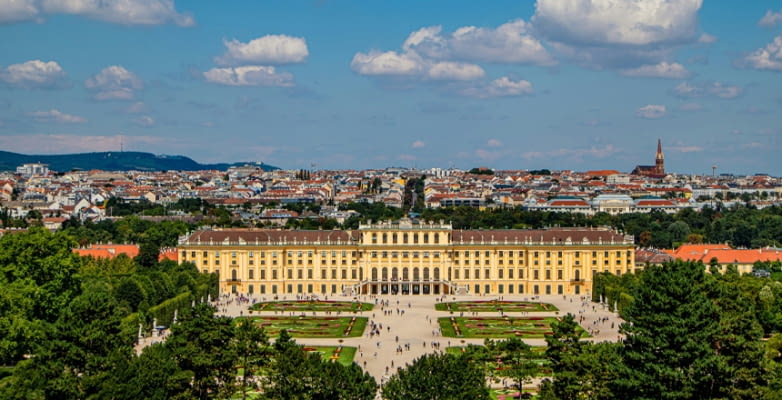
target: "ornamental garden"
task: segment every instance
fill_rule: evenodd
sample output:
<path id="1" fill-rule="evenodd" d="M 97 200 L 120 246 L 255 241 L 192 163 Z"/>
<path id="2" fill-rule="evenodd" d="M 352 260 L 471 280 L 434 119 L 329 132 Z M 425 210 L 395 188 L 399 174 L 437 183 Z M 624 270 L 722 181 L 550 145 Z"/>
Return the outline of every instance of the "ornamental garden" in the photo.
<path id="1" fill-rule="evenodd" d="M 321 317 L 299 316 L 254 316 L 250 317 L 254 323 L 263 328 L 269 337 L 276 337 L 284 328 L 294 338 L 341 338 L 360 337 L 364 331 L 367 323 L 367 317 Z"/>
<path id="2" fill-rule="evenodd" d="M 312 300 L 299 300 L 295 301 L 280 301 L 260 302 L 253 305 L 250 309 L 251 311 L 266 312 L 354 312 L 369 311 L 373 309 L 373 304 L 360 302 L 336 301 Z"/>
<path id="3" fill-rule="evenodd" d="M 505 316 L 501 317 L 445 317 L 437 318 L 443 337 L 470 338 L 508 338 L 513 337 L 533 339 L 541 339 L 553 333 L 550 324 L 559 319 L 555 317 L 516 317 Z M 581 337 L 588 337 L 587 332 L 580 328 Z"/>
<path id="4" fill-rule="evenodd" d="M 441 311 L 466 312 L 553 312 L 558 311 L 558 308 L 552 304 L 547 303 L 520 301 L 486 300 L 488 301 L 466 301 L 439 303 L 435 305 L 436 310 Z"/>

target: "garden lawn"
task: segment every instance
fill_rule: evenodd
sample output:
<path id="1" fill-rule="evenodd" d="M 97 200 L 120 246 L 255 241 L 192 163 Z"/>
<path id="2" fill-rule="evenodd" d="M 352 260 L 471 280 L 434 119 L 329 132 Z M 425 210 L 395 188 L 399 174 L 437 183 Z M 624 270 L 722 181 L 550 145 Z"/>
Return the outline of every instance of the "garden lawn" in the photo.
<path id="1" fill-rule="evenodd" d="M 501 311 L 506 312 L 548 312 L 559 311 L 557 307 L 552 304 L 535 302 L 519 301 L 509 301 L 487 300 L 485 301 L 467 301 L 440 303 L 435 304 L 436 310 L 441 311 L 466 312 L 497 312 Z"/>
<path id="2" fill-rule="evenodd" d="M 502 317 L 445 317 L 437 318 L 443 337 L 472 338 L 507 338 L 511 337 L 528 338 L 543 338 L 548 334 L 552 333 L 550 324 L 558 319 L 557 317 L 513 317 L 506 316 Z M 589 337 L 588 333 L 579 326 L 578 330 L 582 337 Z"/>
<path id="3" fill-rule="evenodd" d="M 284 329 L 294 338 L 336 338 L 359 337 L 363 334 L 367 323 L 367 317 L 321 317 L 299 316 L 254 316 L 250 317 L 255 323 L 263 328 L 269 337 L 277 337 L 280 331 Z"/>
<path id="4" fill-rule="evenodd" d="M 374 305 L 369 303 L 342 301 L 332 301 L 314 300 L 312 301 L 303 300 L 299 301 L 275 301 L 255 303 L 249 310 L 269 312 L 275 311 L 288 312 L 338 312 L 371 311 Z"/>
<path id="5" fill-rule="evenodd" d="M 356 351 L 356 347 L 322 346 L 303 346 L 304 351 L 320 353 L 323 359 L 336 361 L 345 366 L 352 364 Z"/>

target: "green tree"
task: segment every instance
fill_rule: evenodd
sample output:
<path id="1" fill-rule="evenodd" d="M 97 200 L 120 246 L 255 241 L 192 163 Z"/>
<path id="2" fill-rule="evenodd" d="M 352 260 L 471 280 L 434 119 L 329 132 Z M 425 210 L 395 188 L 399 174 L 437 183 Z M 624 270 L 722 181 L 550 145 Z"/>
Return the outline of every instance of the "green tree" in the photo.
<path id="1" fill-rule="evenodd" d="M 158 262 L 160 251 L 159 246 L 154 243 L 149 241 L 145 241 L 139 245 L 139 252 L 135 259 L 137 264 L 144 267 L 151 267 L 155 266 Z"/>
<path id="2" fill-rule="evenodd" d="M 240 391 L 243 399 L 246 399 L 248 392 L 252 389 L 258 389 L 259 386 L 254 379 L 254 376 L 261 373 L 261 369 L 269 363 L 270 350 L 268 346 L 268 339 L 263 329 L 254 324 L 252 319 L 240 319 L 235 323 L 234 332 L 234 341 L 233 345 L 238 361 L 239 366 L 242 370 L 240 385 Z"/>
<path id="3" fill-rule="evenodd" d="M 157 400 L 163 400 L 185 396 L 189 393 L 190 385 L 193 375 L 190 371 L 184 371 L 179 368 L 175 356 L 165 343 L 158 343 L 145 348 L 141 354 L 133 359 L 117 372 L 116 377 L 107 398 L 126 400 L 144 399 Z"/>
<path id="4" fill-rule="evenodd" d="M 228 396 L 233 392 L 235 375 L 234 363 L 236 356 L 231 344 L 233 340 L 234 329 L 230 317 L 214 317 L 214 308 L 204 304 L 198 304 L 195 308 L 182 313 L 178 323 L 172 326 L 171 335 L 168 339 L 167 343 L 180 369 L 192 375 L 190 386 L 181 398 L 202 399 L 207 399 L 211 397 Z"/>
<path id="5" fill-rule="evenodd" d="M 115 366 L 130 358 L 132 337 L 123 332 L 120 327 L 121 314 L 116 303 L 107 288 L 99 287 L 91 287 L 71 302 L 54 325 L 46 339 L 36 345 L 33 358 L 20 362 L 9 385 L 4 388 L 3 398 L 15 399 L 28 398 L 47 398 L 70 399 L 101 398 L 112 379 Z"/>
<path id="6" fill-rule="evenodd" d="M 483 370 L 465 357 L 434 353 L 425 355 L 419 358 L 406 368 L 400 370 L 397 374 L 393 375 L 383 387 L 382 398 L 389 400 L 429 400 L 462 399 L 490 399 L 489 392 Z"/>
<path id="7" fill-rule="evenodd" d="M 4 235 L 0 241 L 0 364 L 12 364 L 21 359 L 23 354 L 32 353 L 32 345 L 44 336 L 46 324 L 55 322 L 61 312 L 75 296 L 80 293 L 80 282 L 77 273 L 81 259 L 70 250 L 76 244 L 68 237 L 61 233 L 53 233 L 41 228 L 32 228 L 29 232 Z"/>
<path id="8" fill-rule="evenodd" d="M 520 393 L 523 392 L 523 384 L 530 383 L 532 378 L 538 373 L 539 369 L 537 362 L 534 359 L 534 355 L 530 346 L 518 338 L 511 338 L 500 343 L 499 348 L 504 352 L 501 358 L 504 367 L 500 372 L 500 376 L 508 377 L 514 381 Z"/>
<path id="9" fill-rule="evenodd" d="M 718 392 L 719 359 L 712 346 L 712 340 L 717 331 L 719 318 L 718 311 L 702 290 L 705 277 L 704 266 L 699 263 L 677 261 L 660 266 L 648 266 L 641 276 L 641 281 L 633 294 L 634 300 L 622 313 L 627 322 L 621 325 L 621 332 L 626 334 L 623 356 L 625 371 L 617 383 L 616 397 L 646 399 L 678 399 L 713 398 Z"/>

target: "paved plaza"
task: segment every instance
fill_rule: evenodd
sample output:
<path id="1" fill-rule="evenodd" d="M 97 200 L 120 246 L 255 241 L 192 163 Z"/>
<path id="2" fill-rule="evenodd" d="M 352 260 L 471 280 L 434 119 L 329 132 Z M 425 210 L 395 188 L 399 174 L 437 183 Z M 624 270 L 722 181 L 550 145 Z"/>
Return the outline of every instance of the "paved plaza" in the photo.
<path id="1" fill-rule="evenodd" d="M 439 343 L 439 351 L 445 351 L 445 347 L 484 343 L 482 339 L 464 339 L 443 337 L 439 335 L 438 317 L 459 316 L 459 312 L 435 311 L 436 301 L 483 301 L 501 298 L 497 296 L 430 296 L 389 295 L 385 296 L 363 296 L 357 297 L 329 296 L 328 300 L 345 301 L 357 300 L 377 304 L 373 310 L 355 314 L 368 317 L 370 321 L 362 337 L 341 339 L 341 345 L 357 347 L 355 361 L 382 384 L 397 368 L 402 367 L 424 354 L 436 351 L 432 343 Z M 533 301 L 553 304 L 561 311 L 555 312 L 504 312 L 509 316 L 562 316 L 568 313 L 574 314 L 583 328 L 591 333 L 590 341 L 616 341 L 619 337 L 618 330 L 621 320 L 616 313 L 610 312 L 600 305 L 592 303 L 587 297 L 554 295 L 528 296 L 501 296 L 504 301 Z M 232 297 L 224 297 L 214 304 L 218 309 L 218 314 L 234 317 L 247 316 L 249 307 L 256 301 L 270 301 L 272 298 L 255 298 L 247 302 L 241 302 Z M 340 346 L 340 338 L 312 339 L 296 338 L 298 344 L 312 346 Z M 545 339 L 522 339 L 531 346 L 545 346 Z M 470 315 L 497 317 L 500 312 L 478 312 Z M 377 324 L 379 335 L 370 335 L 371 323 Z M 306 312 L 307 316 L 326 316 L 326 312 Z M 274 312 L 253 312 L 253 315 L 282 315 Z M 287 296 L 278 300 L 295 300 L 295 297 Z"/>

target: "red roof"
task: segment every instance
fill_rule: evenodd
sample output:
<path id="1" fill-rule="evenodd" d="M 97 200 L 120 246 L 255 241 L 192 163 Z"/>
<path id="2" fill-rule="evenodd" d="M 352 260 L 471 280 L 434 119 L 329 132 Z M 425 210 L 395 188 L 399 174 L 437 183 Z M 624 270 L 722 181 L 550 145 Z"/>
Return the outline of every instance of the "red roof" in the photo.
<path id="1" fill-rule="evenodd" d="M 94 244 L 87 248 L 73 249 L 73 252 L 78 254 L 81 256 L 91 256 L 95 258 L 113 258 L 121 254 L 125 254 L 129 257 L 133 258 L 137 256 L 139 252 L 139 245 L 103 244 Z"/>

